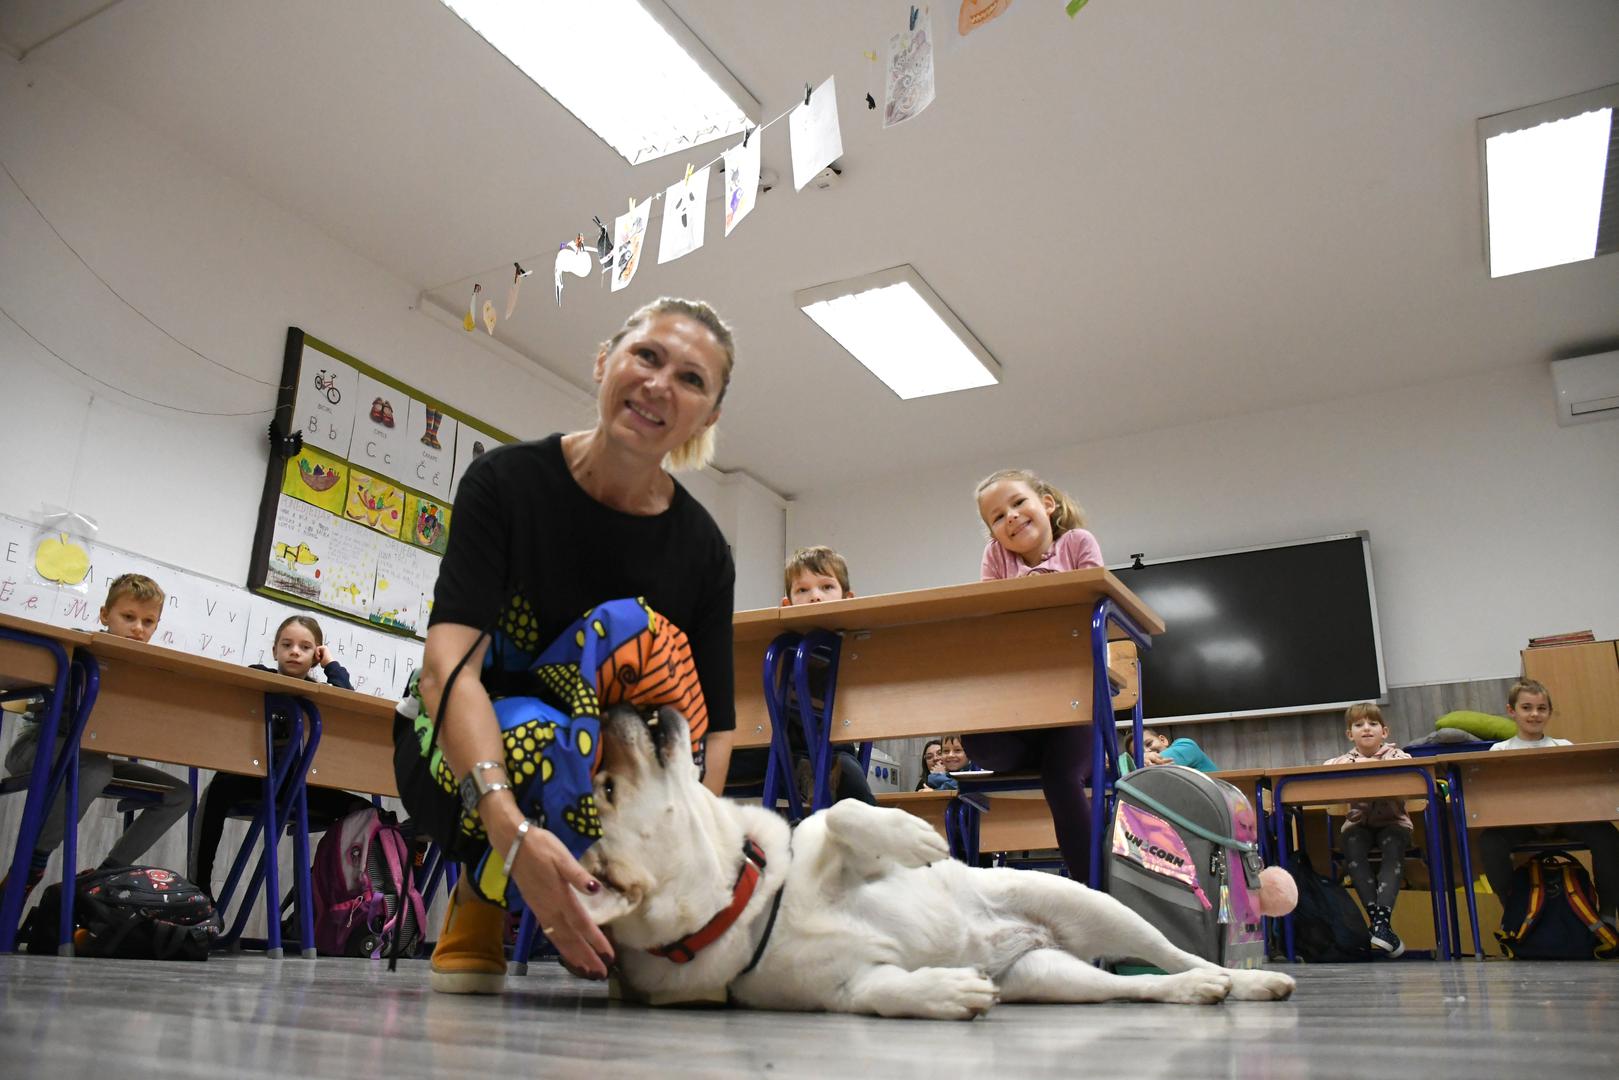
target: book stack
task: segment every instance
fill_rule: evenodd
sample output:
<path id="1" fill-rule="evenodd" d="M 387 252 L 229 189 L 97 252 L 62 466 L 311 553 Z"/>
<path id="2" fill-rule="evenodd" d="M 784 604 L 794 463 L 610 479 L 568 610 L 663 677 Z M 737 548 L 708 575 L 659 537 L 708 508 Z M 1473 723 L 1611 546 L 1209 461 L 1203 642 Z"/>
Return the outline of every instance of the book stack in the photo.
<path id="1" fill-rule="evenodd" d="M 1537 648 L 1595 642 L 1594 633 L 1590 630 L 1577 631 L 1530 638 L 1528 644 L 1528 648 Z"/>

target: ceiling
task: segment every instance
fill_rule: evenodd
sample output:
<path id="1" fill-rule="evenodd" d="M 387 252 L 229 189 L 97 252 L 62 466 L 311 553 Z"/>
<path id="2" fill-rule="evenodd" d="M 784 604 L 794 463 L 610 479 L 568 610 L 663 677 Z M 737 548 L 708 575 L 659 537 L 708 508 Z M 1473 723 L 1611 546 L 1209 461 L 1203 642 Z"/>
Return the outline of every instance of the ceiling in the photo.
<path id="1" fill-rule="evenodd" d="M 886 131 L 862 99 L 883 89 L 875 63 L 905 4 L 670 0 L 670 5 L 774 117 L 811 83 L 836 75 L 844 148 L 841 183 L 826 192 L 778 184 L 728 239 L 710 215 L 706 247 L 670 265 L 647 262 L 624 294 L 571 277 L 560 310 L 550 301 L 550 261 L 558 243 L 682 177 L 686 156 L 631 167 L 434 0 L 0 1 L 0 40 L 109 100 L 458 313 L 476 281 L 495 283 L 497 304 L 514 258 L 536 268 L 518 312 L 495 336 L 535 362 L 586 388 L 593 349 L 632 308 L 663 293 L 708 298 L 736 326 L 740 357 L 721 429 L 719 467 L 744 470 L 786 496 L 969 458 L 1016 462 L 1036 450 L 1535 362 L 1619 339 L 1619 257 L 1491 281 L 1483 256 L 1476 118 L 1619 81 L 1619 5 L 1607 0 L 1213 4 L 1095 0 L 1070 21 L 1057 0 L 1023 0 L 963 41 L 949 40 L 950 2 L 936 12 L 938 100 L 916 120 Z M 902 403 L 796 310 L 793 291 L 902 263 L 911 263 L 1004 365 L 1001 386 Z M 765 168 L 792 176 L 785 122 L 765 132 Z M 605 42 L 578 43 L 602 54 L 604 78 L 634 69 Z M 717 141 L 689 158 L 699 165 L 725 148 Z"/>

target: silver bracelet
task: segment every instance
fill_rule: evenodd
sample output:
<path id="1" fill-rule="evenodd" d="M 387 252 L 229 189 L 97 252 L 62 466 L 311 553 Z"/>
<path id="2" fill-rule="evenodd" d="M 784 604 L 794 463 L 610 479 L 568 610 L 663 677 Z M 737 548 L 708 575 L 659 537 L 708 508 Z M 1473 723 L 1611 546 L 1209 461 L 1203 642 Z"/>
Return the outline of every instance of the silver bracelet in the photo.
<path id="1" fill-rule="evenodd" d="M 503 864 L 503 874 L 509 879 L 516 858 L 524 842 L 526 835 L 533 825 L 532 821 L 525 818 L 518 826 L 513 840 L 506 853 Z"/>

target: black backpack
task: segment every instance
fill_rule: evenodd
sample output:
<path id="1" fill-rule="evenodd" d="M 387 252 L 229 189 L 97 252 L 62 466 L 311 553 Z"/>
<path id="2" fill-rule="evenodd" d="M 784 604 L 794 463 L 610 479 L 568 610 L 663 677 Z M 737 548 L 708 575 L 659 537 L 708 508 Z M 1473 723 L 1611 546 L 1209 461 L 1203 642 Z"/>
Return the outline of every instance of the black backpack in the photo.
<path id="1" fill-rule="evenodd" d="M 1298 887 L 1298 902 L 1293 914 L 1296 953 L 1302 961 L 1313 963 L 1360 962 L 1371 960 L 1372 954 L 1369 927 L 1348 891 L 1337 881 L 1316 873 L 1306 855 L 1300 851 L 1290 871 Z"/>
<path id="2" fill-rule="evenodd" d="M 1619 936 L 1599 918 L 1593 888 L 1584 867 L 1564 851 L 1540 852 L 1514 872 L 1511 889 L 1504 902 L 1501 929 L 1495 934 L 1505 953 L 1513 959 L 1582 960 L 1619 955 Z"/>
<path id="3" fill-rule="evenodd" d="M 206 960 L 212 943 L 222 934 L 222 923 L 212 900 L 201 889 L 174 872 L 156 867 L 132 866 L 95 870 L 77 876 L 74 895 L 75 955 L 86 956 L 173 960 Z M 31 954 L 56 953 L 61 907 L 61 884 L 53 884 L 44 891 L 23 932 Z"/>

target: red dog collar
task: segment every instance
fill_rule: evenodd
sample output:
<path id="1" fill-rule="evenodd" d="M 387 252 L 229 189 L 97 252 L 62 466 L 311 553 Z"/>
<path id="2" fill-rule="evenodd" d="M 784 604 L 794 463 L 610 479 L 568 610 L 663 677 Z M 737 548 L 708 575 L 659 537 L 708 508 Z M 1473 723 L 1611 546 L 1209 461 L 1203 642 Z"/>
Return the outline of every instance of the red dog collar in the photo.
<path id="1" fill-rule="evenodd" d="M 732 902 L 700 929 L 670 944 L 647 950 L 650 954 L 664 958 L 678 964 L 689 962 L 705 947 L 714 942 L 733 925 L 753 895 L 766 863 L 763 851 L 751 838 L 745 838 L 743 845 L 743 860 L 734 886 Z"/>

